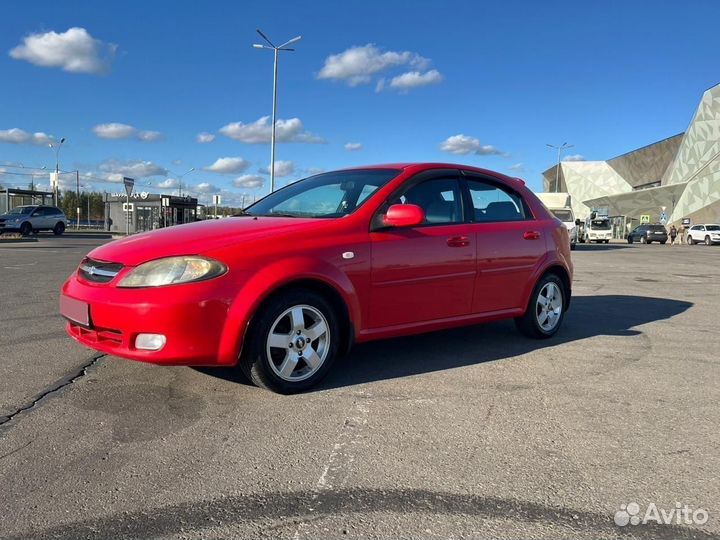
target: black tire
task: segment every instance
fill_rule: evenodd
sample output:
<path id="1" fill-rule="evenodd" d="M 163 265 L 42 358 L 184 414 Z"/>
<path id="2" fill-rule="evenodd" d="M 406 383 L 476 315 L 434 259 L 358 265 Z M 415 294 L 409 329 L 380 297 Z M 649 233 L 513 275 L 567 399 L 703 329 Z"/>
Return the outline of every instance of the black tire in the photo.
<path id="1" fill-rule="evenodd" d="M 695 242 L 692 237 L 693 236 L 688 235 L 687 238 L 687 244 L 690 245 L 694 245 L 695 243 Z"/>
<path id="2" fill-rule="evenodd" d="M 338 318 L 329 302 L 322 296 L 310 290 L 297 289 L 272 297 L 260 307 L 246 333 L 246 341 L 239 362 L 240 368 L 246 377 L 257 386 L 282 394 L 291 394 L 304 391 L 316 385 L 326 376 L 337 356 L 340 344 L 340 333 Z M 270 333 L 280 316 L 289 309 L 297 306 L 308 306 L 322 313 L 326 322 L 329 336 L 327 345 L 328 349 L 323 362 L 312 375 L 302 380 L 292 381 L 282 379 L 276 371 L 278 361 L 269 356 L 267 344 Z M 308 347 L 313 345 L 308 342 Z"/>
<path id="3" fill-rule="evenodd" d="M 628 244 L 632 244 L 633 242 L 633 238 L 632 236 L 628 236 L 627 239 Z"/>
<path id="4" fill-rule="evenodd" d="M 566 302 L 565 296 L 567 293 L 561 279 L 553 273 L 549 273 L 544 275 L 535 286 L 531 295 L 524 315 L 514 319 L 516 326 L 522 333 L 531 338 L 538 339 L 545 339 L 551 337 L 558 331 L 562 324 L 564 318 Z M 540 324 L 538 318 L 538 297 L 545 286 L 550 283 L 554 283 L 559 289 L 561 296 L 561 309 L 559 317 L 553 328 L 549 330 L 543 328 Z"/>
<path id="5" fill-rule="evenodd" d="M 663 245 L 665 245 L 667 241 L 661 241 L 659 242 Z"/>
<path id="6" fill-rule="evenodd" d="M 29 222 L 25 222 L 21 224 L 20 229 L 20 234 L 23 236 L 29 236 L 33 233 L 33 229 L 31 223 Z"/>
<path id="7" fill-rule="evenodd" d="M 573 251 L 576 249 L 576 243 L 571 243 L 570 246 L 570 250 Z"/>
<path id="8" fill-rule="evenodd" d="M 711 236 L 706 236 L 704 240 L 704 244 L 707 246 L 708 246 L 712 245 L 712 241 L 710 237 Z"/>
<path id="9" fill-rule="evenodd" d="M 605 240 L 604 242 L 605 244 L 609 244 L 610 240 Z"/>
<path id="10" fill-rule="evenodd" d="M 54 235 L 58 236 L 63 234 L 65 230 L 65 225 L 63 222 L 59 222 L 54 226 L 53 231 Z"/>

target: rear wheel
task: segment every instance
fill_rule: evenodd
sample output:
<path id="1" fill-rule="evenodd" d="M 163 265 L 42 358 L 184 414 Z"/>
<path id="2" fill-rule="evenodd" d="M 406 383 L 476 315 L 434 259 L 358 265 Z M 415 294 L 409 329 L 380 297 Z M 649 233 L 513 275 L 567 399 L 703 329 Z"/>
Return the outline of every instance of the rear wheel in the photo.
<path id="1" fill-rule="evenodd" d="M 62 235 L 65 230 L 65 224 L 62 222 L 58 222 L 53 229 L 53 233 L 56 235 Z"/>
<path id="2" fill-rule="evenodd" d="M 665 245 L 667 241 L 666 240 L 664 241 L 660 241 L 660 243 L 664 245 L 664 243 Z"/>
<path id="3" fill-rule="evenodd" d="M 515 318 L 515 322 L 518 329 L 527 336 L 538 339 L 549 338 L 557 332 L 564 317 L 564 286 L 560 278 L 554 274 L 546 274 L 537 283 L 530 298 L 526 312 L 522 317 Z"/>
<path id="4" fill-rule="evenodd" d="M 279 393 L 288 394 L 304 391 L 317 384 L 328 372 L 337 355 L 340 338 L 340 334 L 336 316 L 330 304 L 320 295 L 312 291 L 294 290 L 272 299 L 261 307 L 247 333 L 247 341 L 240 359 L 240 366 L 245 375 L 257 386 Z"/>
<path id="5" fill-rule="evenodd" d="M 704 243 L 706 246 L 710 246 L 712 243 L 710 236 L 706 236 L 704 240 Z"/>
<path id="6" fill-rule="evenodd" d="M 31 223 L 27 222 L 25 222 L 21 224 L 20 229 L 20 234 L 23 236 L 29 236 L 32 234 L 33 230 Z"/>

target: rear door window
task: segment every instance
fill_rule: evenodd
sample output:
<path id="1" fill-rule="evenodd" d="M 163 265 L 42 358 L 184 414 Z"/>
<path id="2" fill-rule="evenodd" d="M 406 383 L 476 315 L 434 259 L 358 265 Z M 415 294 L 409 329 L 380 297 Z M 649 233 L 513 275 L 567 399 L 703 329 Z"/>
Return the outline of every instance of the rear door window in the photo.
<path id="1" fill-rule="evenodd" d="M 467 183 L 473 211 L 473 222 L 489 222 L 522 221 L 528 219 L 528 213 L 523 200 L 519 195 L 492 182 L 475 179 L 468 179 Z"/>

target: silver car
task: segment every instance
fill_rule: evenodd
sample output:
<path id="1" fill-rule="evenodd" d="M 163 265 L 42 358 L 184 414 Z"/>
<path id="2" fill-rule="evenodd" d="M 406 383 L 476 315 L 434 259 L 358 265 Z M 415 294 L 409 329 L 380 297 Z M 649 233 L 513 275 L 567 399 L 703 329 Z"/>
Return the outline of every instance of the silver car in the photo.
<path id="1" fill-rule="evenodd" d="M 0 215 L 0 233 L 7 231 L 19 231 L 24 237 L 42 230 L 50 230 L 56 235 L 60 235 L 65 231 L 67 219 L 64 213 L 58 208 L 53 206 L 35 205 L 17 206 L 5 214 Z"/>

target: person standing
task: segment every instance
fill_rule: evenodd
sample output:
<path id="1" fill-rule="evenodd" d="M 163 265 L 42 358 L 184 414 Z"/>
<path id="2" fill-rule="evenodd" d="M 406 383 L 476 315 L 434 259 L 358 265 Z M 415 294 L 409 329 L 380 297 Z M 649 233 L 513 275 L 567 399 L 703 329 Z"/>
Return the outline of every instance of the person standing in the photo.
<path id="1" fill-rule="evenodd" d="M 676 241 L 676 239 L 678 235 L 678 231 L 674 224 L 671 227 L 669 232 L 670 236 L 670 245 L 674 245 Z"/>

